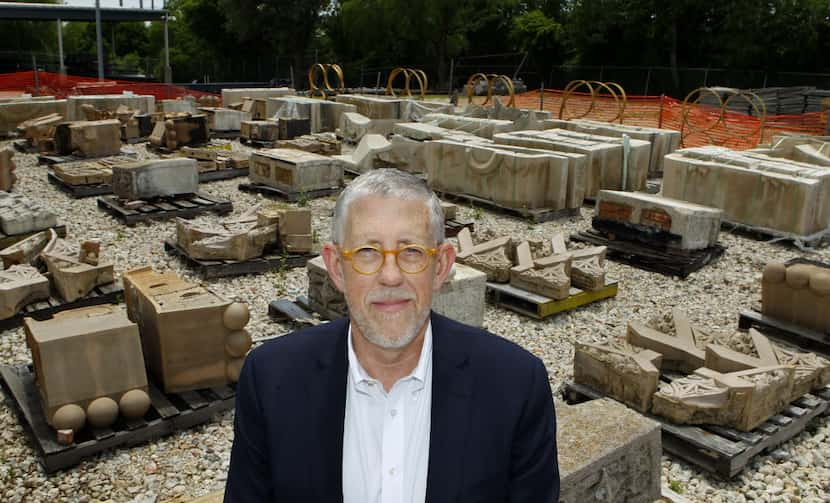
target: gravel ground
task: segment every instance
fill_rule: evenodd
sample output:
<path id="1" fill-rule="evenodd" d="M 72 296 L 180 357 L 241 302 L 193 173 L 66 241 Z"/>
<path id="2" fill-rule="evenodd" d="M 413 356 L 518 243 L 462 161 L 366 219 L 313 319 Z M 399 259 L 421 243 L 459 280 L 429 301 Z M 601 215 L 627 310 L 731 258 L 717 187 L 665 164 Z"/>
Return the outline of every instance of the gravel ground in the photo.
<path id="1" fill-rule="evenodd" d="M 693 322 L 712 331 L 732 331 L 737 327 L 738 313 L 759 299 L 762 267 L 771 260 L 781 261 L 806 254 L 786 245 L 765 243 L 724 232 L 720 239 L 728 248 L 722 259 L 684 280 L 651 273 L 609 261 L 608 274 L 620 280 L 618 297 L 543 321 L 535 321 L 487 304 L 485 316 L 486 329 L 519 343 L 545 361 L 555 394 L 572 375 L 573 342 L 598 340 L 623 334 L 628 320 L 654 320 L 668 316 L 675 305 L 685 311 Z M 233 412 L 222 413 L 206 424 L 142 446 L 114 450 L 89 458 L 77 467 L 47 477 L 7 401 L 0 406 L 0 497 L 4 501 L 181 501 L 223 489 L 232 441 Z M 806 431 L 768 455 L 757 456 L 743 473 L 730 482 L 722 481 L 684 462 L 665 456 L 662 461 L 662 480 L 693 501 L 730 502 L 734 501 L 817 502 L 830 500 L 830 429 L 825 418 L 812 423 Z M 173 223 L 163 222 L 126 227 L 96 207 L 95 198 L 73 199 L 46 182 L 46 167 L 38 166 L 34 155 L 16 154 L 19 182 L 15 189 L 51 207 L 66 226 L 70 239 L 99 238 L 119 271 L 150 264 L 158 271 L 171 269 L 188 279 L 197 280 L 179 261 L 163 252 L 162 238 L 175 232 Z M 271 299 L 304 295 L 307 284 L 304 268 L 285 271 L 207 281 L 215 289 L 230 298 L 249 302 L 252 317 L 248 328 L 255 338 L 289 331 L 289 327 L 269 321 L 266 306 Z M 584 206 L 581 217 L 539 224 L 502 216 L 482 209 L 462 206 L 459 216 L 475 220 L 478 229 L 519 237 L 544 238 L 557 231 L 572 232 L 589 228 L 593 209 Z M 203 184 L 202 191 L 233 200 L 236 215 L 262 200 L 261 196 L 237 191 L 237 187 L 245 178 Z M 0 364 L 25 363 L 31 360 L 22 328 L 0 333 Z M 309 201 L 318 242 L 328 240 L 333 197 Z M 808 256 L 830 262 L 830 248 Z M 146 156 L 142 146 L 134 148 Z"/>

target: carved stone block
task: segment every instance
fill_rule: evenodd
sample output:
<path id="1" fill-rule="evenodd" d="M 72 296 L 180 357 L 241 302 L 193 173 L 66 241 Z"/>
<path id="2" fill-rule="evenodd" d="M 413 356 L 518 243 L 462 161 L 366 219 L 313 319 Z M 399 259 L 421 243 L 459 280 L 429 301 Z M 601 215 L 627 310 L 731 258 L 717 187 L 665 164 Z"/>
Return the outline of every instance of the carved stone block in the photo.
<path id="1" fill-rule="evenodd" d="M 279 130 L 277 121 L 261 120 L 250 120 L 248 121 L 241 121 L 240 126 L 240 136 L 242 139 L 269 142 L 279 140 Z"/>
<path id="2" fill-rule="evenodd" d="M 114 268 L 112 262 L 102 261 L 100 255 L 100 243 L 87 241 L 80 244 L 80 249 L 71 245 L 66 240 L 58 239 L 54 231 L 51 231 L 51 239 L 40 255 L 47 267 L 56 290 L 65 301 L 71 302 L 86 296 L 94 287 L 114 282 Z"/>
<path id="3" fill-rule="evenodd" d="M 492 139 L 498 133 L 513 131 L 515 127 L 514 121 L 471 117 L 440 113 L 431 113 L 426 115 L 422 118 L 422 122 L 444 128 L 471 133 L 482 138 Z"/>
<path id="4" fill-rule="evenodd" d="M 381 135 L 373 134 L 366 134 L 361 140 L 353 152 L 348 155 L 339 155 L 334 157 L 343 164 L 344 168 L 353 172 L 364 173 L 375 168 L 375 161 L 382 152 L 386 152 L 392 149 L 392 144 Z"/>
<path id="5" fill-rule="evenodd" d="M 311 133 L 328 132 L 335 132 L 340 123 L 342 114 L 348 112 L 356 112 L 356 107 L 351 104 L 301 97 L 292 96 L 286 97 L 267 98 L 266 118 L 275 119 L 308 119 Z"/>
<path id="6" fill-rule="evenodd" d="M 57 225 L 57 219 L 55 214 L 43 207 L 38 203 L 19 193 L 0 192 L 0 228 L 4 234 L 13 235 L 28 233 L 46 229 Z"/>
<path id="7" fill-rule="evenodd" d="M 30 265 L 14 265 L 0 272 L 0 319 L 7 319 L 17 314 L 22 307 L 31 303 L 47 299 L 50 297 L 49 280 Z"/>
<path id="8" fill-rule="evenodd" d="M 341 155 L 341 143 L 334 133 L 315 133 L 313 134 L 299 136 L 295 138 L 286 140 L 279 140 L 274 145 L 278 148 L 295 149 L 327 156 Z"/>
<path id="9" fill-rule="evenodd" d="M 277 224 L 259 225 L 257 221 L 236 222 L 230 221 L 220 222 L 202 218 L 192 220 L 176 219 L 176 233 L 178 245 L 184 249 L 191 258 L 209 260 L 230 260 L 243 261 L 262 256 L 266 248 L 276 243 L 278 238 Z"/>
<path id="10" fill-rule="evenodd" d="M 631 345 L 653 350 L 663 356 L 662 364 L 664 369 L 690 373 L 705 365 L 705 352 L 697 348 L 693 336 L 690 331 L 678 330 L 677 336 L 671 336 L 648 327 L 641 323 L 635 321 L 628 324 L 626 339 Z"/>
<path id="11" fill-rule="evenodd" d="M 5 191 L 10 191 L 13 187 L 17 180 L 17 176 L 14 172 L 16 169 L 16 165 L 13 160 L 14 152 L 11 148 L 0 148 L 0 190 Z"/>
<path id="12" fill-rule="evenodd" d="M 196 160 L 185 158 L 175 158 L 171 159 L 154 159 L 114 166 L 112 182 L 113 191 L 118 197 L 129 200 L 134 200 L 181 194 L 190 194 L 198 192 L 198 186 L 199 182 L 197 164 Z"/>
<path id="13" fill-rule="evenodd" d="M 688 250 L 707 248 L 717 243 L 721 222 L 722 210 L 655 195 L 638 192 L 628 192 L 601 190 L 597 195 L 595 221 L 605 221 L 620 224 L 648 235 L 655 235 L 655 242 L 665 242 L 669 245 Z"/>
<path id="14" fill-rule="evenodd" d="M 252 183 L 265 184 L 289 192 L 302 192 L 339 187 L 343 186 L 343 169 L 339 162 L 331 158 L 303 151 L 290 149 L 267 149 L 257 151 L 251 156 L 249 177 Z"/>
<path id="15" fill-rule="evenodd" d="M 577 288 L 590 291 L 602 289 L 605 285 L 605 262 L 606 246 L 592 247 L 582 249 L 568 250 L 564 240 L 564 236 L 560 233 L 555 233 L 551 239 L 552 248 L 554 253 L 562 255 L 569 254 L 571 258 L 570 276 L 571 280 L 571 284 Z"/>
<path id="16" fill-rule="evenodd" d="M 534 260 L 532 256 L 529 243 L 523 242 L 517 248 L 516 252 L 518 265 L 510 269 L 510 284 L 515 287 L 557 300 L 565 299 L 570 295 L 571 279 L 571 254 L 554 255 Z"/>
<path id="17" fill-rule="evenodd" d="M 559 453 L 560 503 L 606 503 L 611 502 L 652 503 L 661 499 L 661 458 L 662 452 L 660 424 L 610 399 L 597 399 L 571 406 L 560 403 L 556 403 L 557 429 L 557 448 Z"/>
<path id="18" fill-rule="evenodd" d="M 75 121 L 82 120 L 85 116 L 82 109 L 83 105 L 91 105 L 98 110 L 115 112 L 120 106 L 125 106 L 130 109 L 135 110 L 145 114 L 156 112 L 155 96 L 149 95 L 115 94 L 109 95 L 92 95 L 70 96 L 67 99 L 67 112 L 65 115 L 69 121 Z"/>
<path id="19" fill-rule="evenodd" d="M 804 263 L 795 263 L 788 266 L 782 263 L 770 263 L 764 268 L 762 283 L 762 310 L 765 315 L 824 333 L 830 332 L 830 266 Z"/>
<path id="20" fill-rule="evenodd" d="M 115 119 L 96 121 L 83 121 L 63 123 L 58 125 L 55 132 L 55 144 L 56 152 L 61 155 L 75 154 L 84 157 L 101 157 L 119 154 L 121 147 L 121 123 Z"/>
<path id="21" fill-rule="evenodd" d="M 158 274 L 147 267 L 126 272 L 123 276 L 128 317 L 139 325 L 145 360 L 150 371 L 168 393 L 218 386 L 237 381 L 246 354 L 252 343 L 251 337 L 244 328 L 249 319 L 247 304 L 233 303 L 202 286 L 186 282 L 173 273 Z"/>
<path id="22" fill-rule="evenodd" d="M 24 322 L 27 343 L 32 353 L 33 365 L 44 414 L 50 425 L 57 429 L 79 430 L 86 422 L 96 427 L 110 426 L 120 414 L 130 418 L 142 417 L 149 409 L 150 401 L 138 327 L 128 319 L 123 306 L 105 305 L 65 311 L 54 315 L 50 320 L 38 321 L 27 317 Z"/>
<path id="23" fill-rule="evenodd" d="M 35 265 L 35 262 L 41 252 L 49 242 L 52 234 L 51 231 L 41 231 L 10 246 L 0 251 L 0 257 L 3 263 L 3 269 L 7 269 L 13 265 L 23 264 L 24 265 Z"/>
<path id="24" fill-rule="evenodd" d="M 506 283 L 510 281 L 511 270 L 513 266 L 512 255 L 512 245 L 510 237 L 503 237 L 474 245 L 468 227 L 458 233 L 459 251 L 456 258 L 458 262 L 482 271 L 487 275 L 487 281 Z"/>
<path id="25" fill-rule="evenodd" d="M 206 143 L 209 139 L 209 135 L 206 114 L 165 114 L 161 120 L 157 121 L 152 133 L 149 138 L 150 143 L 155 146 L 173 150 L 183 146 L 193 146 Z"/>

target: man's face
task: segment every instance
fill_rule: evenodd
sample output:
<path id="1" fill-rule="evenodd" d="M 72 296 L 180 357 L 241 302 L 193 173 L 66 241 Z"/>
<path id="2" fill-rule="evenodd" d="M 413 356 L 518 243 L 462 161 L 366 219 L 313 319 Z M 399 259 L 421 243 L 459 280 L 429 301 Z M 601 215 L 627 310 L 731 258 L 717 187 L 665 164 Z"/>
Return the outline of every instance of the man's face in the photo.
<path id="1" fill-rule="evenodd" d="M 325 245 L 323 252 L 329 273 L 336 286 L 345 294 L 351 317 L 359 333 L 376 346 L 391 349 L 402 349 L 420 334 L 427 321 L 434 291 L 440 289 L 452 265 L 455 250 L 445 242 L 431 259 L 423 271 L 413 274 L 405 273 L 398 267 L 393 254 L 387 254 L 380 270 L 373 274 L 362 274 L 355 271 L 350 260 L 345 260 L 333 245 Z M 368 196 L 353 201 L 349 208 L 345 225 L 344 242 L 340 244 L 341 250 L 350 250 L 367 245 L 389 250 L 396 250 L 407 245 L 419 245 L 429 249 L 438 246 L 433 241 L 427 206 L 423 201 L 408 201 L 382 197 Z"/>

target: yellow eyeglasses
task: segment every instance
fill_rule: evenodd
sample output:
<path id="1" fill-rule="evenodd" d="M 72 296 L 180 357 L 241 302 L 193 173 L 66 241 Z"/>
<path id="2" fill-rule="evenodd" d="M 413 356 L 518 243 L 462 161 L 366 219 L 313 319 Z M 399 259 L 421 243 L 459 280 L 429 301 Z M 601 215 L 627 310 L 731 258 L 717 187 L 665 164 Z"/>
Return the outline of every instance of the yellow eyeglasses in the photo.
<path id="1" fill-rule="evenodd" d="M 396 263 L 402 272 L 409 274 L 418 274 L 427 268 L 432 258 L 437 252 L 438 248 L 428 248 L 418 245 L 408 245 L 395 250 L 386 250 L 378 246 L 365 245 L 350 250 L 338 249 L 343 259 L 351 261 L 353 270 L 359 274 L 370 275 L 379 272 L 384 265 L 387 253 L 394 255 Z"/>

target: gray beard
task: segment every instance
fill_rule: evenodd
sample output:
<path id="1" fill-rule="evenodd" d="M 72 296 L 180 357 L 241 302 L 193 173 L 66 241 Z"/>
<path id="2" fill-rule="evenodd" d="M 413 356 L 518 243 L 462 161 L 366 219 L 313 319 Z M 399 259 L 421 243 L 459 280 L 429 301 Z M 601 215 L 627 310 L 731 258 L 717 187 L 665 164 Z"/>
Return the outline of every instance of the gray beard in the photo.
<path id="1" fill-rule="evenodd" d="M 383 331 L 371 321 L 368 317 L 351 310 L 350 315 L 356 324 L 363 336 L 371 343 L 381 348 L 398 350 L 407 346 L 415 339 L 426 322 L 430 311 L 429 306 L 415 313 L 413 322 L 408 326 L 402 327 L 402 332 L 400 338 L 392 339 L 384 336 Z"/>

